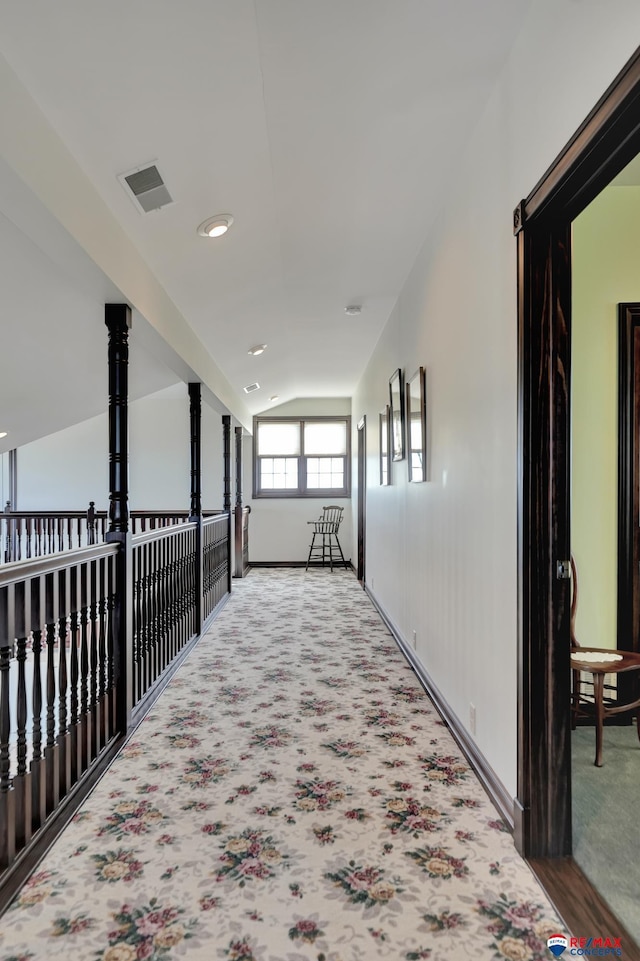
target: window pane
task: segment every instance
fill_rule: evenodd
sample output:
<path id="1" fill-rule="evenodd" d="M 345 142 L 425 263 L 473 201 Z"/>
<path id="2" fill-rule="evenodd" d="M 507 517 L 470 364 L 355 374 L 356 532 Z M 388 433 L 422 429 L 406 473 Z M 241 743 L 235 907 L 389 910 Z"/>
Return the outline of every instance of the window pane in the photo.
<path id="1" fill-rule="evenodd" d="M 298 489 L 298 458 L 262 458 L 260 462 L 260 487 L 264 490 L 291 489 Z"/>
<path id="2" fill-rule="evenodd" d="M 307 489 L 334 489 L 343 490 L 345 481 L 344 474 L 344 458 L 309 458 L 307 461 Z"/>
<path id="3" fill-rule="evenodd" d="M 258 455 L 295 456 L 300 455 L 300 422 L 287 422 L 283 423 L 258 423 Z"/>
<path id="4" fill-rule="evenodd" d="M 305 455 L 347 455 L 347 424 L 345 420 L 336 422 L 308 422 L 304 426 Z"/>

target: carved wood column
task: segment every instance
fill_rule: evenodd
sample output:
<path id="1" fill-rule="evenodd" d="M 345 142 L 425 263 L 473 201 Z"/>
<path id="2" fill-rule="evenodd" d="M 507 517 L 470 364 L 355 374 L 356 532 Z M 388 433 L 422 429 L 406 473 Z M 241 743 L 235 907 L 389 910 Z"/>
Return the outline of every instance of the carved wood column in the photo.
<path id="1" fill-rule="evenodd" d="M 224 495 L 223 506 L 228 515 L 227 529 L 228 543 L 228 591 L 231 592 L 232 567 L 231 564 L 231 419 L 230 415 L 222 415 L 223 435 L 223 452 L 224 474 Z"/>
<path id="2" fill-rule="evenodd" d="M 242 470 L 242 456 L 243 430 L 242 426 L 236 426 L 234 431 L 235 437 L 235 521 L 234 525 L 235 533 L 234 543 L 235 577 L 243 577 L 244 572 L 243 513 Z"/>
<path id="3" fill-rule="evenodd" d="M 131 308 L 125 304 L 106 304 L 105 309 L 105 323 L 108 329 L 109 441 L 109 527 L 105 541 L 120 543 L 120 549 L 117 560 L 115 595 L 112 623 L 114 660 L 114 676 L 116 680 L 116 729 L 124 735 L 130 726 L 133 701 L 133 648 L 132 625 L 133 603 L 132 568 L 132 545 L 128 522 L 128 335 L 131 324 Z"/>
<path id="4" fill-rule="evenodd" d="M 204 572 L 202 506 L 201 444 L 201 416 L 202 412 L 201 395 L 201 385 L 198 381 L 188 384 L 190 407 L 190 470 L 191 482 L 190 505 L 190 521 L 196 524 L 195 574 L 195 589 L 196 593 L 194 630 L 196 634 L 201 634 L 204 617 L 203 580 Z"/>
<path id="5" fill-rule="evenodd" d="M 108 336 L 109 444 L 109 532 L 126 532 L 128 528 L 128 338 L 131 323 L 131 308 L 125 304 L 106 304 L 105 309 L 105 322 L 109 332 Z"/>
<path id="6" fill-rule="evenodd" d="M 188 387 L 190 403 L 190 433 L 191 475 L 190 513 L 192 517 L 199 517 L 202 512 L 201 450 L 201 383 L 189 383 Z"/>

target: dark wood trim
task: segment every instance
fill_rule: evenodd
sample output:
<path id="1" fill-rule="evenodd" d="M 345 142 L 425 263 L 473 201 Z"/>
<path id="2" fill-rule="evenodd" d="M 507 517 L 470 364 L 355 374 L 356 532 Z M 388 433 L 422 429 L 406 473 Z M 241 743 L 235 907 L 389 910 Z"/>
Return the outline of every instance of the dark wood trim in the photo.
<path id="1" fill-rule="evenodd" d="M 640 533 L 638 521 L 640 512 L 639 487 L 640 405 L 640 303 L 620 303 L 618 307 L 618 587 L 617 610 L 617 649 L 639 652 L 640 648 L 640 593 L 638 579 L 640 553 L 638 540 Z"/>
<path id="2" fill-rule="evenodd" d="M 172 679 L 202 638 L 205 631 L 212 623 L 229 600 L 229 594 L 225 594 L 203 624 L 201 633 L 194 635 L 167 667 L 141 700 L 136 704 L 132 717 L 132 722 L 134 729 L 149 712 L 154 704 L 164 691 Z"/>
<path id="3" fill-rule="evenodd" d="M 28 848 L 18 855 L 9 868 L 3 872 L 0 881 L 0 917 L 20 889 L 60 835 L 78 809 L 108 770 L 126 743 L 130 739 L 168 685 L 179 668 L 201 639 L 205 632 L 224 607 L 229 598 L 228 593 L 217 605 L 205 622 L 202 634 L 194 637 L 166 671 L 136 709 L 126 736 L 117 736 L 101 755 L 99 759 L 83 779 L 74 786 L 32 840 Z"/>
<path id="4" fill-rule="evenodd" d="M 357 565 L 356 572 L 358 579 L 364 586 L 366 575 L 366 485 L 367 481 L 366 462 L 366 415 L 363 415 L 357 425 L 357 461 L 358 483 L 357 506 Z"/>
<path id="5" fill-rule="evenodd" d="M 230 415 L 222 415 L 223 443 L 223 458 L 224 490 L 223 501 L 224 511 L 228 513 L 228 528 L 227 528 L 229 551 L 228 566 L 228 591 L 230 594 L 232 587 L 232 576 L 233 574 L 231 562 L 232 525 L 231 514 L 232 486 L 231 447 L 231 419 Z"/>
<path id="6" fill-rule="evenodd" d="M 519 272 L 519 441 L 520 487 L 519 539 L 520 570 L 519 587 L 520 632 L 518 685 L 519 735 L 518 800 L 520 814 L 516 839 L 521 853 L 533 856 L 559 856 L 571 854 L 569 621 L 570 617 L 570 581 L 556 578 L 558 562 L 570 558 L 569 515 L 569 472 L 570 442 L 569 399 L 571 278 L 570 263 L 570 224 L 547 231 L 526 227 L 518 236 Z"/>
<path id="7" fill-rule="evenodd" d="M 548 216 L 554 219 L 560 214 L 571 221 L 582 211 L 640 150 L 640 48 L 638 48 L 524 201 L 523 217 L 524 223 L 535 217 Z"/>
<path id="8" fill-rule="evenodd" d="M 622 956 L 626 961 L 640 961 L 640 950 L 633 938 L 617 918 L 572 858 L 530 859 L 528 864 L 553 904 L 569 932 L 577 937 L 586 936 L 621 938 Z"/>
<path id="9" fill-rule="evenodd" d="M 368 587 L 364 586 L 366 593 L 408 662 L 480 781 L 485 791 L 496 808 L 500 816 L 512 833 L 514 829 L 514 801 L 510 794 L 449 705 L 418 658 L 412 647 L 406 642 Z"/>
<path id="10" fill-rule="evenodd" d="M 251 561 L 250 568 L 305 568 L 307 565 L 306 561 Z M 309 567 L 321 568 L 329 565 L 324 565 L 320 562 L 313 562 L 313 561 L 308 564 Z M 347 561 L 347 563 L 351 569 L 355 571 L 355 569 L 351 561 Z"/>
<path id="11" fill-rule="evenodd" d="M 105 750 L 94 766 L 70 791 L 60 802 L 55 812 L 50 815 L 44 825 L 33 837 L 28 847 L 18 854 L 13 862 L 2 874 L 0 882 L 0 915 L 4 912 L 20 889 L 67 825 L 77 810 L 109 768 L 125 741 L 125 737 L 117 736 Z"/>
<path id="12" fill-rule="evenodd" d="M 640 50 L 635 53 L 525 201 L 519 204 L 514 217 L 518 248 L 519 400 L 518 564 L 519 570 L 519 740 L 516 844 L 521 852 L 530 857 L 560 857 L 571 854 L 569 679 L 569 582 L 557 576 L 557 562 L 568 560 L 570 552 L 569 401 L 571 281 L 570 236 L 571 222 L 640 149 Z"/>

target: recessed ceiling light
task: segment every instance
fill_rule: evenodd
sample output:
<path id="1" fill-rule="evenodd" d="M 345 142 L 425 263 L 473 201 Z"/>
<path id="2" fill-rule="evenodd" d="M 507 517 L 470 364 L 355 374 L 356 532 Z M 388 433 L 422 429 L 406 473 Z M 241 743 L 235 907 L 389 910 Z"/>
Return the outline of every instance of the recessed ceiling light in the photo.
<path id="1" fill-rule="evenodd" d="M 8 432 L 4 431 L 0 431 L 0 439 L 6 437 Z"/>
<path id="2" fill-rule="evenodd" d="M 267 344 L 259 344 L 255 345 L 248 350 L 248 353 L 253 356 L 259 355 L 267 348 Z"/>
<path id="3" fill-rule="evenodd" d="M 226 233 L 229 228 L 232 224 L 234 219 L 232 215 L 228 214 L 221 214 L 209 218 L 198 227 L 198 234 L 204 237 L 211 238 L 219 237 Z"/>
<path id="4" fill-rule="evenodd" d="M 350 316 L 356 316 L 360 314 L 363 308 L 359 305 L 347 305 L 344 309 L 346 314 Z"/>
<path id="5" fill-rule="evenodd" d="M 279 399 L 279 395 L 273 395 L 268 399 L 272 402 L 274 402 Z"/>

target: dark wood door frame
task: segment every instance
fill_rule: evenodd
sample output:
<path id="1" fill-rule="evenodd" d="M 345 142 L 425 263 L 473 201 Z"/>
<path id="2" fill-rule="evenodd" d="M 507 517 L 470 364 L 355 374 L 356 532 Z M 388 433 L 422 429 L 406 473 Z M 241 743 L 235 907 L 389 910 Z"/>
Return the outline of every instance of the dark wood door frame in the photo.
<path id="1" fill-rule="evenodd" d="M 618 649 L 640 651 L 640 586 L 639 582 L 640 548 L 640 303 L 621 303 L 618 307 L 618 591 L 617 614 L 617 645 Z"/>
<path id="2" fill-rule="evenodd" d="M 357 426 L 357 466 L 358 486 L 357 509 L 357 577 L 364 588 L 366 579 L 366 552 L 365 548 L 366 538 L 366 415 L 363 415 Z"/>
<path id="3" fill-rule="evenodd" d="M 640 50 L 635 53 L 529 196 L 518 204 L 513 218 L 518 250 L 518 366 L 519 472 L 518 485 L 519 649 L 518 794 L 516 800 L 516 845 L 529 858 L 557 858 L 571 854 L 570 737 L 569 697 L 570 675 L 568 658 L 570 585 L 559 565 L 570 558 L 569 399 L 571 300 L 571 222 L 640 150 Z"/>

